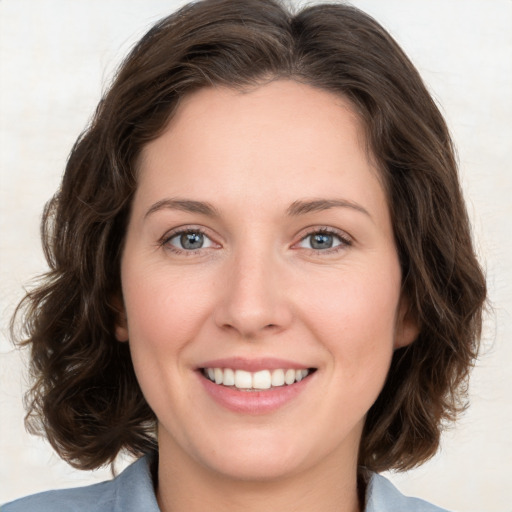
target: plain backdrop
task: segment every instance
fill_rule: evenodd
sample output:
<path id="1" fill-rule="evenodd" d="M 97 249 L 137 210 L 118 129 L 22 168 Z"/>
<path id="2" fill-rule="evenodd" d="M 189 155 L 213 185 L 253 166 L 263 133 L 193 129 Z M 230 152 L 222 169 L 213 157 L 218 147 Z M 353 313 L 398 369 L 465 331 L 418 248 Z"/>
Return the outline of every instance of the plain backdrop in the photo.
<path id="1" fill-rule="evenodd" d="M 391 32 L 416 64 L 447 119 L 459 151 L 461 178 L 473 223 L 478 250 L 487 273 L 493 310 L 487 316 L 482 357 L 474 372 L 471 389 L 472 406 L 457 425 L 444 435 L 440 453 L 430 462 L 416 470 L 390 477 L 404 493 L 418 495 L 446 508 L 463 512 L 512 512 L 510 465 L 512 461 L 512 321 L 512 125 L 512 0 L 356 0 L 352 3 L 371 14 Z M 119 62 L 137 39 L 157 20 L 185 2 L 163 0 L 0 0 L 0 166 L 1 170 L 0 229 L 0 503 L 19 496 L 51 488 L 75 486 L 110 478 L 109 468 L 91 473 L 75 471 L 57 458 L 45 441 L 26 435 L 23 426 L 22 394 L 26 389 L 25 354 L 12 348 L 8 336 L 8 319 L 29 280 L 46 269 L 39 242 L 39 220 L 44 203 L 56 190 L 71 146 L 88 121 Z"/>

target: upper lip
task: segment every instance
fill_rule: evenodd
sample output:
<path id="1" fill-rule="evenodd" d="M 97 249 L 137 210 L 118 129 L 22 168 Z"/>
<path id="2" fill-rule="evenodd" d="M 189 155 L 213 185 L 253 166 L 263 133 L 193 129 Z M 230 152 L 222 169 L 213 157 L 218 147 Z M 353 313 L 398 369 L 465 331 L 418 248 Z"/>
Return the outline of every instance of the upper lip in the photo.
<path id="1" fill-rule="evenodd" d="M 207 361 L 198 365 L 198 369 L 207 368 L 229 368 L 235 370 L 244 370 L 250 372 L 255 372 L 263 370 L 286 369 L 304 369 L 311 368 L 311 365 L 301 363 L 294 361 L 269 357 L 249 359 L 240 357 L 231 357 L 229 358 L 224 358 Z"/>

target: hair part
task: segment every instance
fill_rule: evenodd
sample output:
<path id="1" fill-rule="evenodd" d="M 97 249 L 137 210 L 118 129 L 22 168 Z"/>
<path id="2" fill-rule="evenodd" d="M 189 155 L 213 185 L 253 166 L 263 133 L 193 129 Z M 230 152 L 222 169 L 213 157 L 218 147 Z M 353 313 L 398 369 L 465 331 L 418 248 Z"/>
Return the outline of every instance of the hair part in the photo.
<path id="1" fill-rule="evenodd" d="M 442 426 L 464 408 L 468 373 L 477 355 L 486 290 L 484 277 L 475 256 L 450 135 L 443 118 L 411 62 L 387 32 L 374 19 L 353 7 L 342 4 L 313 5 L 295 13 L 276 0 L 204 0 L 188 5 L 156 24 L 137 44 L 121 66 L 89 126 L 72 148 L 60 190 L 45 208 L 42 223 L 43 246 L 50 270 L 18 307 L 16 316 L 23 320 L 23 343 L 31 347 L 33 386 L 27 396 L 27 424 L 33 432 L 43 432 L 60 456 L 77 468 L 92 469 L 115 460 L 121 449 L 139 455 L 156 447 L 155 418 L 137 383 L 127 344 L 117 342 L 114 334 L 120 294 L 120 261 L 132 197 L 137 185 L 137 160 L 143 147 L 162 133 L 182 98 L 203 87 L 225 86 L 241 90 L 277 79 L 292 79 L 348 98 L 364 123 L 369 149 L 378 166 L 388 199 L 403 276 L 403 289 L 421 332 L 412 345 L 396 350 L 384 389 L 368 414 L 360 446 L 359 465 L 369 470 L 408 469 L 430 458 L 437 450 Z"/>

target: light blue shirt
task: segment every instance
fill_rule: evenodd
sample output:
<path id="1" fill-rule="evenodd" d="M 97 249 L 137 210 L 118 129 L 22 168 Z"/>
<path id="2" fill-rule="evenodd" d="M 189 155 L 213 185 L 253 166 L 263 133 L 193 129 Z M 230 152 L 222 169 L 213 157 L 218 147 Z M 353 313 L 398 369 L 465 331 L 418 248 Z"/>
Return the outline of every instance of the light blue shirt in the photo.
<path id="1" fill-rule="evenodd" d="M 0 507 L 0 512 L 160 512 L 156 499 L 150 468 L 151 456 L 147 455 L 131 465 L 113 480 L 79 488 L 49 491 L 19 499 Z M 404 496 L 385 478 L 377 474 L 373 474 L 367 488 L 365 512 L 447 512 L 422 500 Z"/>

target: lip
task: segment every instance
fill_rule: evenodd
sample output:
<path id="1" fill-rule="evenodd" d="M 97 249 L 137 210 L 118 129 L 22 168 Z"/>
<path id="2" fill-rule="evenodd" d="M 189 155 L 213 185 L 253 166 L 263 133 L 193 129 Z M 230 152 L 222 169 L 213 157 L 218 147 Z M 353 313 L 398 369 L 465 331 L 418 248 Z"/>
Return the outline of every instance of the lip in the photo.
<path id="1" fill-rule="evenodd" d="M 238 390 L 234 388 L 216 384 L 204 376 L 201 370 L 203 368 L 229 368 L 255 372 L 266 369 L 270 370 L 277 369 L 295 369 L 308 368 L 308 365 L 281 359 L 265 358 L 248 360 L 241 358 L 229 358 L 225 359 L 218 359 L 206 362 L 197 368 L 196 374 L 207 394 L 218 405 L 228 410 L 239 414 L 256 415 L 269 414 L 292 402 L 301 394 L 305 392 L 315 379 L 317 371 L 312 373 L 302 380 L 293 384 L 255 391 Z"/>
<path id="2" fill-rule="evenodd" d="M 248 359 L 240 357 L 232 357 L 230 358 L 226 358 L 207 361 L 198 365 L 197 369 L 208 368 L 230 368 L 234 370 L 244 370 L 250 372 L 255 372 L 263 370 L 288 369 L 297 369 L 310 368 L 311 366 L 300 362 L 276 358 L 262 358 Z"/>

